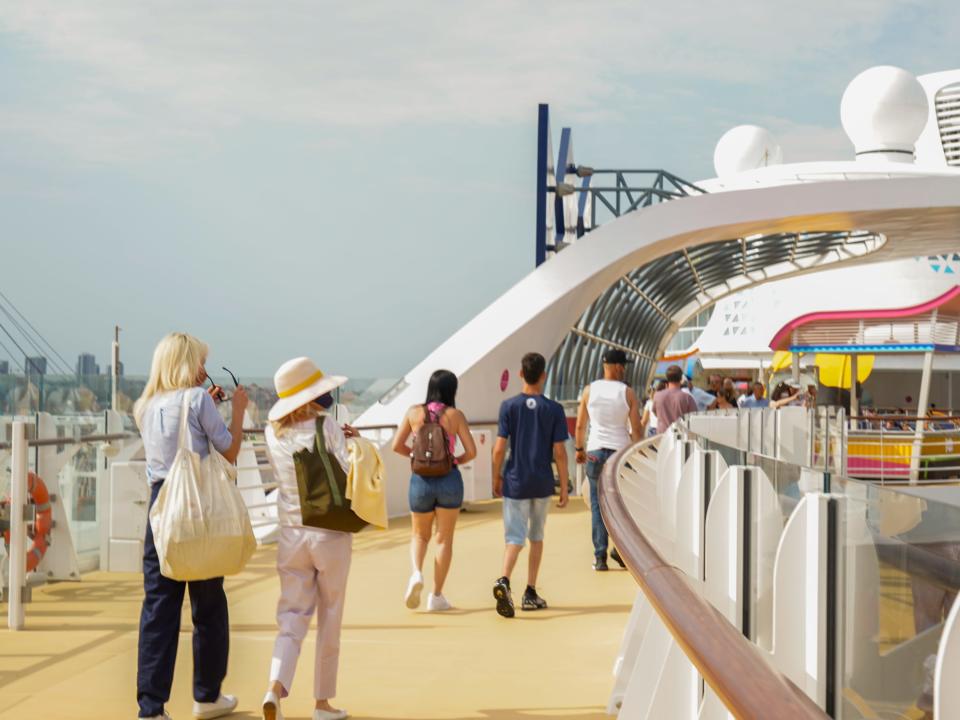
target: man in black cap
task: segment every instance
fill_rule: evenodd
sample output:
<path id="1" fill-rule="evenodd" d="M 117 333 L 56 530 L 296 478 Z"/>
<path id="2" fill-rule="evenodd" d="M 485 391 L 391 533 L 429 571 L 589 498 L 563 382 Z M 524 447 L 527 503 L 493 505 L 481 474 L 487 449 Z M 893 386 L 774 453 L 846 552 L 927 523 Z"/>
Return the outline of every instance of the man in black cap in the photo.
<path id="1" fill-rule="evenodd" d="M 619 450 L 642 438 L 642 427 L 638 400 L 634 390 L 625 383 L 627 356 L 622 349 L 608 349 L 603 356 L 603 379 L 595 381 L 584 389 L 580 399 L 576 428 L 576 459 L 579 464 L 586 464 L 586 474 L 589 480 L 592 517 L 592 535 L 595 557 L 594 570 L 607 571 L 608 534 L 599 511 L 597 484 L 604 465 L 608 458 Z M 615 549 L 610 556 L 624 568 L 624 563 Z"/>

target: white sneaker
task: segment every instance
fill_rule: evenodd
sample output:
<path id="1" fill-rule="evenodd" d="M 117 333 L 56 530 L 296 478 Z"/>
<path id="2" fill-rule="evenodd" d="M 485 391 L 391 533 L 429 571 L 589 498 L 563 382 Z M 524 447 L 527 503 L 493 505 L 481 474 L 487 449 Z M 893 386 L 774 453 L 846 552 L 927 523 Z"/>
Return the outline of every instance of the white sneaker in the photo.
<path id="1" fill-rule="evenodd" d="M 421 595 L 424 583 L 422 573 L 418 572 L 414 572 L 409 579 L 407 590 L 405 596 L 405 603 L 407 608 L 411 609 L 415 609 L 419 607 L 421 602 Z"/>
<path id="2" fill-rule="evenodd" d="M 324 710 L 315 709 L 313 713 L 313 720 L 345 720 L 349 717 L 347 712 L 341 709 L 332 712 Z"/>
<path id="3" fill-rule="evenodd" d="M 442 594 L 435 594 L 431 593 L 428 597 L 428 602 L 427 606 L 428 612 L 440 612 L 452 609 L 452 606 Z"/>
<path id="4" fill-rule="evenodd" d="M 279 699 L 273 691 L 268 691 L 265 696 L 262 703 L 263 720 L 284 720 L 283 715 L 280 709 Z"/>
<path id="5" fill-rule="evenodd" d="M 193 707 L 193 715 L 198 720 L 210 720 L 231 714 L 236 708 L 239 700 L 234 696 L 221 694 L 217 701 L 210 703 L 194 702 Z"/>

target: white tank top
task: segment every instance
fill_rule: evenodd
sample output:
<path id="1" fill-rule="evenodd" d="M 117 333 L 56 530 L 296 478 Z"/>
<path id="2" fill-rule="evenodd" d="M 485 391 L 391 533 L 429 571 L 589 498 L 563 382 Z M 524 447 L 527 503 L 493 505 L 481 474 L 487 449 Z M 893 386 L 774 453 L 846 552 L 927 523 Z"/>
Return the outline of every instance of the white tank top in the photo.
<path id="1" fill-rule="evenodd" d="M 627 385 L 623 382 L 607 380 L 598 380 L 591 383 L 587 408 L 589 416 L 590 428 L 586 450 L 608 449 L 619 450 L 629 445 L 628 418 L 629 410 L 626 398 Z"/>

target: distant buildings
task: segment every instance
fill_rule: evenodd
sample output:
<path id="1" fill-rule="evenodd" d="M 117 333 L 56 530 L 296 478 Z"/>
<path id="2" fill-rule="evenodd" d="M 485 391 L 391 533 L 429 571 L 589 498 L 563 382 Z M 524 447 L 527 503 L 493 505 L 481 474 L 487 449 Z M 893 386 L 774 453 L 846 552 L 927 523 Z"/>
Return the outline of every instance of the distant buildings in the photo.
<path id="1" fill-rule="evenodd" d="M 88 378 L 100 374 L 100 368 L 97 363 L 94 355 L 90 353 L 81 353 L 78 357 L 76 367 L 76 372 L 79 377 Z"/>
<path id="2" fill-rule="evenodd" d="M 9 375 L 9 361 L 4 360 L 0 360 L 0 375 Z"/>
<path id="3" fill-rule="evenodd" d="M 118 364 L 118 376 L 123 377 L 124 375 L 124 365 L 121 360 Z M 107 365 L 105 373 L 108 376 L 112 376 L 112 365 Z"/>

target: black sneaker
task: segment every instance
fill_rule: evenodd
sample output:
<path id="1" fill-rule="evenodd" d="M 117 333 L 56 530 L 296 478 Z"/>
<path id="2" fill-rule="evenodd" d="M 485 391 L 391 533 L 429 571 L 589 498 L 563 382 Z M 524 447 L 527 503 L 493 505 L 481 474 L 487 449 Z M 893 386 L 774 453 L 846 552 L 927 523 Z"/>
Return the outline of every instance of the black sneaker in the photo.
<path id="1" fill-rule="evenodd" d="M 539 610 L 547 608 L 547 602 L 541 597 L 537 593 L 535 589 L 528 587 L 524 593 L 522 600 L 522 610 L 527 611 Z"/>
<path id="2" fill-rule="evenodd" d="M 610 558 L 616 562 L 621 568 L 626 569 L 626 566 L 624 561 L 618 552 L 617 549 L 613 549 L 610 554 Z"/>
<path id="3" fill-rule="evenodd" d="M 496 600 L 496 610 L 499 615 L 506 618 L 512 618 L 515 614 L 514 604 L 512 598 L 509 582 L 506 578 L 501 578 L 495 582 L 493 589 L 493 595 Z"/>
<path id="4" fill-rule="evenodd" d="M 606 558 L 601 558 L 597 557 L 593 565 L 593 568 L 595 571 L 602 572 L 608 571 L 608 566 Z"/>

